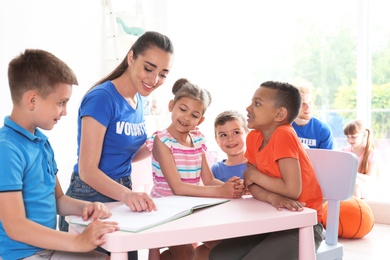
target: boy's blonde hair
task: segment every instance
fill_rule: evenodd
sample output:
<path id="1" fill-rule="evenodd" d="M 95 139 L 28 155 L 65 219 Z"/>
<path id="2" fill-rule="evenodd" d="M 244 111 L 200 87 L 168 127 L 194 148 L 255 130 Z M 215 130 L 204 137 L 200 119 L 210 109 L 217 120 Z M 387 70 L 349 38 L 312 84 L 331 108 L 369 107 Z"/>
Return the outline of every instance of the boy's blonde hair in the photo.
<path id="1" fill-rule="evenodd" d="M 301 95 L 310 94 L 314 93 L 313 92 L 313 87 L 312 83 L 302 78 L 296 78 L 292 83 L 292 85 L 296 87 L 299 91 Z"/>

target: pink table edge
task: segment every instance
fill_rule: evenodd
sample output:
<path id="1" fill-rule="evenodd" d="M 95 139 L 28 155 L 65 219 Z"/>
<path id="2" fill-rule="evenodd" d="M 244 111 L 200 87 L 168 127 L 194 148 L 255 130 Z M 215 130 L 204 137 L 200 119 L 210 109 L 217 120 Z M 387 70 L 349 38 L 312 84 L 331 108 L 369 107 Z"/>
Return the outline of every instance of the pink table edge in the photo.
<path id="1" fill-rule="evenodd" d="M 105 235 L 106 243 L 101 247 L 111 253 L 111 260 L 123 260 L 127 259 L 127 252 L 135 250 L 151 248 L 158 248 L 167 246 L 194 243 L 202 241 L 214 240 L 283 230 L 295 228 L 299 228 L 299 260 L 312 260 L 316 258 L 313 229 L 313 225 L 317 224 L 317 218 L 316 211 L 312 209 L 306 208 L 301 212 L 292 212 L 288 210 L 277 211 L 276 209 L 267 203 L 259 201 L 251 197 L 248 198 L 235 199 L 223 204 L 211 207 L 197 211 L 190 215 L 173 221 L 141 232 L 135 233 L 119 231 Z M 69 232 L 74 233 L 81 233 L 85 227 L 77 225 L 69 224 Z M 108 207 L 114 207 L 120 204 L 119 203 L 108 203 Z"/>

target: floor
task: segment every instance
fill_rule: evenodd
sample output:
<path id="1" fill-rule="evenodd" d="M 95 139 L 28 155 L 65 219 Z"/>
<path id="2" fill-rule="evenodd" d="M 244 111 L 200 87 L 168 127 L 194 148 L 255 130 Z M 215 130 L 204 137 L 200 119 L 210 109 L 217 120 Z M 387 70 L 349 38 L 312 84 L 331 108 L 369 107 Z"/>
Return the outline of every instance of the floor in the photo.
<path id="1" fill-rule="evenodd" d="M 360 239 L 339 239 L 340 243 L 344 244 L 344 256 L 343 260 L 377 260 L 384 259 L 384 255 L 388 254 L 387 250 L 389 245 L 390 237 L 390 225 L 382 224 L 375 224 L 375 225 L 371 232 L 364 237 Z M 148 250 L 139 250 L 139 260 L 148 260 Z"/>
<path id="2" fill-rule="evenodd" d="M 374 227 L 370 233 L 360 239 L 339 239 L 339 242 L 344 245 L 344 260 L 368 260 L 386 259 L 388 254 L 388 249 L 390 238 L 390 225 L 375 223 Z"/>

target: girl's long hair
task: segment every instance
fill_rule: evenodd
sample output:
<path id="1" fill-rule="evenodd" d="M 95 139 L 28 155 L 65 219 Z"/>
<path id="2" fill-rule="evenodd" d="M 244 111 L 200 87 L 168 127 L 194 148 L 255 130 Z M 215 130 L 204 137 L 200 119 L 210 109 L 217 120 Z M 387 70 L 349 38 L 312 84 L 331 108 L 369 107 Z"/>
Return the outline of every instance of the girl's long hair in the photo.
<path id="1" fill-rule="evenodd" d="M 344 128 L 344 133 L 346 136 L 349 135 L 362 134 L 366 132 L 367 132 L 366 143 L 362 160 L 361 164 L 359 166 L 358 172 L 364 174 L 365 174 L 369 171 L 368 159 L 371 152 L 374 148 L 373 140 L 371 131 L 367 128 L 361 120 L 356 120 L 347 124 Z"/>

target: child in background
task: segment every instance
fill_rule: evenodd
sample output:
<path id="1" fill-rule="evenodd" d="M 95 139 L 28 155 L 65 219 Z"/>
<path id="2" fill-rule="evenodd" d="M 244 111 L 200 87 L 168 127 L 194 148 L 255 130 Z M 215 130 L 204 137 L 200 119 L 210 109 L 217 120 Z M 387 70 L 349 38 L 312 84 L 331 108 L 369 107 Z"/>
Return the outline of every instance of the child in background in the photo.
<path id="1" fill-rule="evenodd" d="M 174 84 L 172 90 L 175 98 L 169 102 L 169 110 L 171 113 L 172 123 L 167 129 L 160 131 L 156 131 L 147 142 L 147 146 L 152 152 L 152 164 L 154 185 L 151 192 L 151 197 L 158 197 L 176 195 L 207 197 L 240 198 L 245 187 L 239 177 L 233 177 L 226 182 L 215 179 L 211 171 L 206 158 L 206 153 L 207 148 L 203 134 L 195 129 L 204 121 L 204 115 L 207 108 L 211 102 L 211 96 L 208 91 L 197 86 L 184 79 L 179 79 Z M 149 253 L 149 259 L 192 259 L 194 252 L 192 244 L 186 245 L 172 246 L 167 250 L 159 254 L 159 249 L 151 249 Z M 199 184 L 201 179 L 204 185 Z"/>
<path id="2" fill-rule="evenodd" d="M 344 128 L 344 133 L 350 146 L 344 147 L 340 150 L 354 153 L 358 158 L 359 162 L 358 167 L 358 172 L 355 186 L 354 195 L 359 198 L 368 198 L 373 184 L 378 176 L 378 159 L 376 155 L 371 131 L 369 130 L 361 120 L 356 120 L 348 123 Z"/>
<path id="3" fill-rule="evenodd" d="M 0 260 L 15 259 L 106 259 L 106 255 L 93 251 L 89 253 L 74 253 L 78 252 L 88 252 L 105 243 L 102 235 L 118 230 L 116 223 L 99 221 L 100 218 L 108 218 L 111 214 L 106 206 L 98 202 L 87 202 L 74 199 L 64 195 L 57 177 L 58 171 L 53 151 L 47 138 L 39 128 L 50 131 L 61 118 L 66 115 L 66 107 L 72 92 L 72 84 L 78 84 L 73 71 L 62 61 L 50 53 L 42 50 L 26 50 L 10 62 L 8 72 L 9 83 L 13 104 L 13 108 L 10 116 L 5 117 L 4 125 L 0 130 L 0 163 L 1 167 L 0 176 Z M 56 215 L 81 215 L 85 221 L 89 218 L 94 221 L 80 234 L 73 234 L 56 230 Z"/>
<path id="4" fill-rule="evenodd" d="M 214 124 L 215 139 L 222 151 L 226 154 L 227 158 L 212 165 L 211 170 L 215 178 L 225 182 L 235 176 L 243 179 L 243 173 L 245 169 L 247 169 L 245 154 L 246 149 L 245 140 L 249 131 L 244 117 L 240 112 L 233 110 L 229 110 L 221 113 L 216 117 Z M 196 247 L 194 260 L 203 259 L 208 259 L 209 251 L 220 241 L 208 241 Z"/>
<path id="5" fill-rule="evenodd" d="M 261 84 L 254 94 L 251 103 L 247 108 L 248 116 L 248 128 L 254 129 L 248 133 L 246 143 L 247 149 L 245 154 L 248 161 L 248 168 L 244 173 L 244 181 L 253 197 L 259 200 L 268 202 L 279 210 L 285 208 L 294 211 L 302 211 L 304 206 L 317 210 L 318 224 L 313 227 L 314 231 L 315 244 L 316 250 L 323 239 L 322 234 L 323 229 L 322 222 L 322 193 L 312 165 L 302 145 L 291 124 L 298 115 L 301 103 L 301 98 L 298 89 L 287 83 L 268 81 Z M 277 260 L 292 259 L 298 259 L 298 245 L 299 229 L 282 231 L 223 240 L 210 251 L 210 259 L 256 259 Z"/>
<path id="6" fill-rule="evenodd" d="M 215 178 L 225 182 L 232 177 L 235 176 L 243 178 L 243 171 L 247 168 L 246 164 L 247 160 L 245 157 L 245 152 L 246 148 L 245 141 L 247 135 L 249 131 L 246 124 L 246 121 L 243 115 L 237 111 L 229 110 L 221 113 L 216 117 L 214 125 L 215 135 L 216 142 L 223 152 L 227 154 L 227 159 L 225 159 L 212 165 L 211 169 Z"/>
<path id="7" fill-rule="evenodd" d="M 293 85 L 299 89 L 301 97 L 301 106 L 300 111 L 297 117 L 292 124 L 293 127 L 302 143 L 306 147 L 320 149 L 333 149 L 333 134 L 331 129 L 329 125 L 321 120 L 317 118 L 312 115 L 312 92 L 313 88 L 312 83 L 307 81 L 303 79 L 297 79 Z"/>

